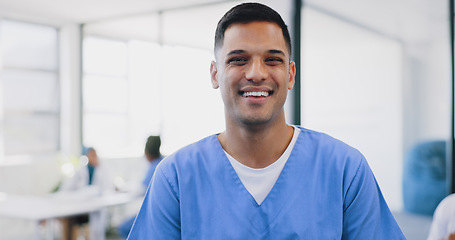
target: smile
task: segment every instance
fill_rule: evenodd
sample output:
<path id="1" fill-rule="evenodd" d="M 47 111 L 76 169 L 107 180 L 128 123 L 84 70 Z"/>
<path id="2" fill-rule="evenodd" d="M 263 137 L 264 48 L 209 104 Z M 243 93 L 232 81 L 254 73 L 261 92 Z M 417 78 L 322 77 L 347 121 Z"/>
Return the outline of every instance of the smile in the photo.
<path id="1" fill-rule="evenodd" d="M 270 96 L 273 92 L 274 91 L 247 91 L 249 92 L 244 91 L 240 91 L 239 94 L 243 97 L 266 97 Z"/>

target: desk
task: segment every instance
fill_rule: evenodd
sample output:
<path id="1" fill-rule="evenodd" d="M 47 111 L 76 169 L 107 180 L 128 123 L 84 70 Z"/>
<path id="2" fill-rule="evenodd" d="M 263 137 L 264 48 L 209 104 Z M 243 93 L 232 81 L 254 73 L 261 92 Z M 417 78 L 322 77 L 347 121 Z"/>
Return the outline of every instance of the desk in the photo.
<path id="1" fill-rule="evenodd" d="M 144 197 L 134 193 L 125 193 L 113 192 L 102 195 L 96 194 L 94 191 L 88 190 L 87 191 L 83 191 L 59 193 L 40 196 L 34 196 L 0 193 L 0 216 L 7 217 L 31 220 L 36 222 L 35 233 L 35 238 L 39 240 L 39 222 L 42 220 L 50 220 L 58 218 L 71 216 L 99 211 L 108 207 L 125 204 Z"/>

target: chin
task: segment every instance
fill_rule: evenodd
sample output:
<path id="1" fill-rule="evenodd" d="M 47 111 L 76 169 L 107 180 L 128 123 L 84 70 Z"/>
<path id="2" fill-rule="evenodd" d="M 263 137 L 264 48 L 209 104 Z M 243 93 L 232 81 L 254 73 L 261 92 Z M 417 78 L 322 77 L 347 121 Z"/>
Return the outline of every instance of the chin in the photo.
<path id="1" fill-rule="evenodd" d="M 251 116 L 247 117 L 243 117 L 240 121 L 245 125 L 250 126 L 254 126 L 263 125 L 268 123 L 272 120 L 271 119 L 270 117 L 261 116 L 263 117 L 257 116 Z"/>

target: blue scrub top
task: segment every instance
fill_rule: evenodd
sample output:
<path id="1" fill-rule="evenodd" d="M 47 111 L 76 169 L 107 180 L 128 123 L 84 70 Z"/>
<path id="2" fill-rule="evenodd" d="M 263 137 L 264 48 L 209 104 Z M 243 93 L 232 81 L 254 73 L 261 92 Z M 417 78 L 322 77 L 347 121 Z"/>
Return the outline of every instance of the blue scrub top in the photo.
<path id="1" fill-rule="evenodd" d="M 128 239 L 290 239 L 405 239 L 399 227 L 393 217 L 384 199 L 373 175 L 363 155 L 355 149 L 325 134 L 301 128 L 299 136 L 289 158 L 273 188 L 260 206 L 243 185 L 226 156 L 215 134 L 184 148 L 163 160 L 156 170 L 154 177 L 132 230 Z"/>

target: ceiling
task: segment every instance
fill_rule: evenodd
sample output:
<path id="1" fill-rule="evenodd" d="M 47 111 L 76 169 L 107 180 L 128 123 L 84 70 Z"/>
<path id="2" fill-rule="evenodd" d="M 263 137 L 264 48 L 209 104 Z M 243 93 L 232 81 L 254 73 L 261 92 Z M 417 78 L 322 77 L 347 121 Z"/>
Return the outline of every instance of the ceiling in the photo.
<path id="1" fill-rule="evenodd" d="M 101 32 L 99 24 L 102 24 L 103 31 L 120 32 L 130 32 L 130 36 L 138 36 L 145 33 L 156 36 L 149 24 L 158 24 L 156 17 L 158 11 L 180 9 L 185 11 L 169 11 L 176 14 L 166 14 L 175 20 L 173 26 L 165 26 L 163 30 L 182 28 L 193 31 L 207 27 L 214 28 L 208 22 L 215 24 L 217 20 L 222 13 L 214 11 L 213 4 L 225 2 L 221 5 L 232 6 L 236 0 L 0 0 L 0 17 L 46 24 L 57 26 L 74 23 L 83 23 Z M 421 41 L 438 34 L 447 34 L 448 16 L 448 1 L 444 0 L 304 0 L 304 4 L 310 8 L 374 31 L 393 39 Z M 292 1 L 270 0 L 257 0 L 275 8 L 285 16 L 292 16 Z M 190 28 L 186 25 L 188 18 L 197 23 L 198 28 Z M 204 6 L 200 12 L 195 9 L 184 9 L 187 7 L 196 5 Z M 289 6 L 284 8 L 285 2 L 288 2 Z"/>
<path id="2" fill-rule="evenodd" d="M 44 24 L 59 25 L 74 23 L 88 23 L 106 19 L 131 15 L 141 13 L 155 12 L 161 10 L 179 8 L 187 6 L 201 5 L 219 2 L 226 2 L 226 0 L 134 0 L 0 0 L 0 17 L 2 17 L 39 22 Z"/>
<path id="3" fill-rule="evenodd" d="M 157 11 L 197 5 L 204 5 L 222 2 L 230 2 L 230 0 L 0 0 L 0 17 L 27 19 L 49 23 L 56 25 L 68 23 L 88 23 L 106 19 L 144 13 L 156 12 Z M 408 13 L 417 12 L 424 15 L 439 14 L 441 6 L 446 6 L 448 1 L 442 0 L 305 0 L 304 4 L 318 6 L 332 12 L 343 12 L 353 16 L 357 16 L 367 19 L 374 20 L 377 16 L 386 15 L 397 16 L 397 10 L 402 15 L 407 15 Z M 269 1 L 278 3 L 279 0 Z M 380 19 L 384 20 L 383 16 Z"/>

